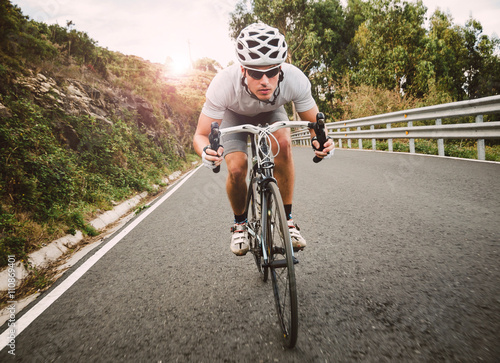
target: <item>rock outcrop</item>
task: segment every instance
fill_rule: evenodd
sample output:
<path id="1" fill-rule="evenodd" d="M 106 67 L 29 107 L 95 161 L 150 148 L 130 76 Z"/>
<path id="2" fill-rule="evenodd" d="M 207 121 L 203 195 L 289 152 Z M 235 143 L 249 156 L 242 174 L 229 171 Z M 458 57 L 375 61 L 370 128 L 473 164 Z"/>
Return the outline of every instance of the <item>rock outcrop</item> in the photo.
<path id="1" fill-rule="evenodd" d="M 145 132 L 150 138 L 155 139 L 158 133 L 165 132 L 155 115 L 153 106 L 143 98 L 121 89 L 115 89 L 100 82 L 98 88 L 74 79 L 55 79 L 40 73 L 36 74 L 32 73 L 25 77 L 20 77 L 16 80 L 17 84 L 31 93 L 36 102 L 46 108 L 53 109 L 58 109 L 68 114 L 77 116 L 88 115 L 105 124 L 113 125 L 112 115 L 122 116 L 125 111 L 136 115 L 136 121 L 139 126 L 143 127 Z M 78 144 L 78 137 L 72 127 L 66 124 L 61 126 L 66 141 L 71 148 L 75 149 Z M 165 118 L 169 120 L 171 111 L 169 105 L 165 105 L 161 108 Z M 6 107 L 0 104 L 0 117 L 7 117 L 11 114 Z M 176 145 L 175 149 L 179 156 L 184 157 L 185 155 L 182 145 Z"/>
<path id="2" fill-rule="evenodd" d="M 2 104 L 0 102 L 0 118 L 5 117 L 10 117 L 12 116 L 10 110 Z"/>

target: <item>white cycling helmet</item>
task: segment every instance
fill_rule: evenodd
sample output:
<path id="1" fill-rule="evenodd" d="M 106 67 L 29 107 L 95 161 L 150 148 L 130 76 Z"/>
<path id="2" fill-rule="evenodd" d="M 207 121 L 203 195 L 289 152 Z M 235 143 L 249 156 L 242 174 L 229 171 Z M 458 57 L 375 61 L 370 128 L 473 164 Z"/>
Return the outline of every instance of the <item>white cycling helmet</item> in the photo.
<path id="1" fill-rule="evenodd" d="M 241 31 L 237 39 L 236 53 L 241 64 L 246 67 L 257 66 L 262 66 L 277 65 L 282 63 L 286 60 L 287 54 L 287 45 L 284 37 L 277 28 L 271 27 L 263 23 L 255 23 L 248 26 Z"/>

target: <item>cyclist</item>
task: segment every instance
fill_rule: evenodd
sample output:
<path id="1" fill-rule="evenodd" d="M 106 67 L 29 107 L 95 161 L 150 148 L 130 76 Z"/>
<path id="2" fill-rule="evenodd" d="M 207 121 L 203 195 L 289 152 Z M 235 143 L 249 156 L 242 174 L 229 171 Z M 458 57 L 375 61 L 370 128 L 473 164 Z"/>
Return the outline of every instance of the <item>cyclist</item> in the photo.
<path id="1" fill-rule="evenodd" d="M 228 177 L 226 183 L 226 189 L 235 218 L 232 233 L 230 248 L 235 255 L 245 255 L 249 249 L 247 227 L 247 218 L 245 214 L 247 161 L 247 133 L 225 135 L 218 150 L 210 150 L 208 137 L 212 122 L 216 121 L 224 128 L 248 123 L 256 125 L 276 122 L 289 119 L 283 106 L 292 100 L 300 117 L 303 121 L 315 122 L 318 108 L 311 94 L 311 85 L 304 73 L 294 66 L 285 62 L 288 48 L 284 37 L 277 29 L 262 23 L 254 23 L 242 30 L 237 39 L 236 52 L 240 65 L 235 64 L 219 72 L 212 81 L 206 93 L 206 101 L 202 109 L 193 141 L 194 149 L 202 158 L 204 165 L 211 169 L 221 164 L 224 156 L 228 170 Z M 307 245 L 292 217 L 292 205 L 295 174 L 291 146 L 291 133 L 289 128 L 283 128 L 274 133 L 281 149 L 275 160 L 275 174 L 285 207 L 293 247 L 302 249 Z M 318 151 L 319 143 L 314 138 L 314 131 L 310 130 L 316 155 L 321 158 L 329 158 L 334 147 L 332 140 L 327 140 L 324 151 Z M 276 152 L 277 146 L 273 142 L 273 151 Z"/>

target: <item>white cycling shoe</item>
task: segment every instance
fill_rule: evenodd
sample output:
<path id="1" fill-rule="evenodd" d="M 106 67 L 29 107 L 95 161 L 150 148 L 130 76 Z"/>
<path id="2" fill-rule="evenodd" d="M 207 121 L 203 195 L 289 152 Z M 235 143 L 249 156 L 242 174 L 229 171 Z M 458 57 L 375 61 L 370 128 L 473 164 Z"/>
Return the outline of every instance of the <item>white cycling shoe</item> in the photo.
<path id="1" fill-rule="evenodd" d="M 301 235 L 299 231 L 300 231 L 300 229 L 296 223 L 295 224 L 291 218 L 289 221 L 288 219 L 288 225 L 292 242 L 292 244 L 293 248 L 297 250 L 301 250 L 305 248 L 307 244 L 305 240 Z"/>
<path id="2" fill-rule="evenodd" d="M 231 230 L 232 234 L 230 248 L 233 253 L 238 256 L 242 256 L 247 253 L 249 249 L 248 235 L 247 226 L 247 222 L 243 223 L 235 223 Z"/>

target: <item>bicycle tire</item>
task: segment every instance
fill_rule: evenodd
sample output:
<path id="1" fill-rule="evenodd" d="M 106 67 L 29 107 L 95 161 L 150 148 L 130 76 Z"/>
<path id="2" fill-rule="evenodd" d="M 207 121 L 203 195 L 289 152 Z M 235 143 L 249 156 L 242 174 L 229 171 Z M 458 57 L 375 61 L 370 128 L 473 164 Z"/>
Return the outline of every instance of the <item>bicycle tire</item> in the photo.
<path id="1" fill-rule="evenodd" d="M 249 239 L 250 249 L 252 253 L 259 272 L 263 281 L 267 283 L 269 274 L 269 267 L 264 266 L 264 262 L 261 243 L 259 243 L 259 237 L 261 237 L 261 214 L 258 208 L 260 207 L 257 202 L 258 198 L 260 198 L 256 186 L 256 180 L 252 177 L 248 190 L 247 197 L 247 215 L 249 228 L 255 233 L 255 237 L 249 232 Z"/>
<path id="2" fill-rule="evenodd" d="M 296 344 L 298 332 L 298 304 L 292 245 L 290 235 L 283 204 L 280 192 L 275 182 L 269 182 L 266 189 L 265 205 L 262 209 L 266 211 L 266 243 L 270 249 L 269 260 L 269 264 L 275 301 L 276 310 L 285 346 L 292 349 Z"/>

